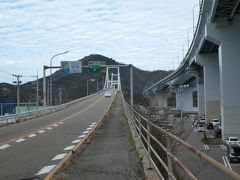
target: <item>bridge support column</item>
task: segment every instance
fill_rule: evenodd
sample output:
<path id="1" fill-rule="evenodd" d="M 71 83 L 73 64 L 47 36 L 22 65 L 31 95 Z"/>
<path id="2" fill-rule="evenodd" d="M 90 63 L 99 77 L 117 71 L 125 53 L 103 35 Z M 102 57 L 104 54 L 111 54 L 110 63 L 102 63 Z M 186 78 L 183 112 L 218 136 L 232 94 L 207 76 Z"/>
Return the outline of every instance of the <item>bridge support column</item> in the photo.
<path id="1" fill-rule="evenodd" d="M 168 106 L 167 99 L 168 101 L 168 93 L 160 93 L 162 94 L 157 94 L 157 107 L 160 108 L 160 109 Z"/>
<path id="2" fill-rule="evenodd" d="M 220 94 L 219 75 L 219 65 L 218 56 L 217 52 L 212 54 L 203 54 L 197 55 L 196 59 L 196 63 L 197 63 L 202 66 L 203 66 L 204 86 L 204 105 L 206 122 L 210 122 L 213 118 L 215 118 L 219 119 L 220 115 Z"/>
<path id="3" fill-rule="evenodd" d="M 193 91 L 197 90 L 195 89 L 197 88 L 190 87 L 186 87 L 181 90 L 180 88 L 180 90 L 176 92 L 176 108 L 183 111 L 184 112 L 193 112 L 197 111 L 197 108 L 193 107 Z"/>
<path id="4" fill-rule="evenodd" d="M 198 94 L 197 92 L 198 96 L 198 114 L 199 116 L 203 116 L 205 113 L 205 105 L 204 90 L 204 85 L 203 78 L 204 78 L 202 73 L 200 73 L 200 74 L 197 78 L 197 90 Z"/>
<path id="5" fill-rule="evenodd" d="M 223 18 L 217 18 L 215 24 L 208 24 L 206 30 L 206 38 L 211 41 L 219 45 L 219 60 L 220 82 L 220 87 L 221 109 L 221 118 L 223 134 L 222 138 L 230 136 L 235 136 L 240 137 L 240 94 L 239 96 L 240 88 L 240 84 L 238 79 L 240 75 L 240 69 L 239 71 L 240 63 L 240 37 L 239 33 L 240 25 L 240 17 L 235 15 L 234 20 L 230 22 Z"/>

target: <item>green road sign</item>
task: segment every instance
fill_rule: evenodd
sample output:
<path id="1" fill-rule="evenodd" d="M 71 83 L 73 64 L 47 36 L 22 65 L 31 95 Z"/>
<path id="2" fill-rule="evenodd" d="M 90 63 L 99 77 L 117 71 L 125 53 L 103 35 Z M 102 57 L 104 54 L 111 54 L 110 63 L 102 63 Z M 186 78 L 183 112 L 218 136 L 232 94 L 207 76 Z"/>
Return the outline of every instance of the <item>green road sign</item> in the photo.
<path id="1" fill-rule="evenodd" d="M 96 73 L 100 71 L 100 65 L 98 64 L 89 64 L 89 72 L 91 72 Z"/>

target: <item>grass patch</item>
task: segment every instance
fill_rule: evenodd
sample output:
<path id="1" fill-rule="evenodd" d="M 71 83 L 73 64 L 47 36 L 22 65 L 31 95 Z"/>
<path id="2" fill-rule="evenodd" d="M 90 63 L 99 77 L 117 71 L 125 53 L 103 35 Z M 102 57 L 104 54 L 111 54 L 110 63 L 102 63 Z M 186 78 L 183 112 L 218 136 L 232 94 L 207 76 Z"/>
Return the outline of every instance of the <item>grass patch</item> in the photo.
<path id="1" fill-rule="evenodd" d="M 136 149 L 136 145 L 132 135 L 130 127 L 128 123 L 128 121 L 125 115 L 123 118 L 123 121 L 128 127 L 129 132 L 128 139 L 129 144 L 135 148 L 133 149 Z"/>

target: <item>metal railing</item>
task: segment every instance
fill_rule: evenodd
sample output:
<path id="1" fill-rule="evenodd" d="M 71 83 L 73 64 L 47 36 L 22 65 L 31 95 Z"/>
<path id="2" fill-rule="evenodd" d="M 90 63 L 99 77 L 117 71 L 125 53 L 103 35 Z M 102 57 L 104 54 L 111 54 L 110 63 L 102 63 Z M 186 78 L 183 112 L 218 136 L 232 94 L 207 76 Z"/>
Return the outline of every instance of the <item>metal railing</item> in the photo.
<path id="1" fill-rule="evenodd" d="M 39 110 L 34 110 L 29 112 L 14 114 L 4 116 L 0 116 L 0 127 L 3 126 L 5 126 L 9 124 L 12 124 L 24 121 L 30 119 L 38 117 L 51 113 L 65 109 L 78 103 L 86 99 L 101 93 L 103 91 L 99 91 L 99 92 L 85 97 L 68 102 L 60 105 L 48 107 L 43 108 Z"/>
<path id="2" fill-rule="evenodd" d="M 177 157 L 173 154 L 171 148 L 171 144 L 174 141 L 186 149 L 190 152 L 195 156 L 198 157 L 208 164 L 227 176 L 233 179 L 240 179 L 240 175 L 233 171 L 227 168 L 223 165 L 204 153 L 195 148 L 191 145 L 181 139 L 170 132 L 170 130 L 166 130 L 156 125 L 143 116 L 139 113 L 134 110 L 130 105 L 126 103 L 124 98 L 122 94 L 122 97 L 125 114 L 128 120 L 130 126 L 132 127 L 134 134 L 140 142 L 141 146 L 145 151 L 145 153 L 148 159 L 148 168 L 154 168 L 156 172 L 161 179 L 172 179 L 174 180 L 179 178 L 179 175 L 176 170 L 181 170 L 184 174 L 180 175 L 188 176 L 187 179 L 191 179 L 196 180 L 197 178 Z"/>

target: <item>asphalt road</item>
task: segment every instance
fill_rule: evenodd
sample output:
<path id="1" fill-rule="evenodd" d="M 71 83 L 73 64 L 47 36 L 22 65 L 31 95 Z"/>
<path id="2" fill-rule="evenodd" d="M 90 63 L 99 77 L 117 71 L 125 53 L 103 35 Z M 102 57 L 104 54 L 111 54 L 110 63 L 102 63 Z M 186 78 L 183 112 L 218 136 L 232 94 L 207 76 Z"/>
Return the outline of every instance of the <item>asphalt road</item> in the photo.
<path id="1" fill-rule="evenodd" d="M 230 179 L 225 175 L 217 170 L 213 167 L 204 161 L 197 157 L 192 153 L 187 151 L 183 148 L 180 148 L 180 152 L 178 156 L 196 177 L 201 180 L 214 179 L 222 180 L 226 180 Z M 203 132 L 197 132 L 193 130 L 187 140 L 188 143 L 192 145 L 197 149 L 203 152 L 209 156 L 216 160 L 225 166 L 225 167 L 230 169 L 240 174 L 240 163 L 230 163 L 226 157 L 227 153 L 225 144 L 213 145 L 207 145 L 202 143 L 201 140 L 203 137 Z"/>
<path id="2" fill-rule="evenodd" d="M 97 130 L 90 142 L 90 144 L 86 144 L 85 147 L 81 147 L 74 155 L 65 166 L 61 168 L 58 175 L 53 179 L 82 180 L 144 180 L 144 174 L 143 167 L 139 164 L 140 160 L 138 156 L 134 145 L 129 127 L 124 115 L 123 105 L 119 94 L 117 94 L 117 98 L 115 103 L 113 106 L 108 118 L 104 122 Z"/>
<path id="3" fill-rule="evenodd" d="M 87 99 L 82 102 L 77 104 L 62 111 L 57 112 L 21 123 L 1 128 L 0 129 L 0 180 L 23 179 L 29 179 L 35 177 L 44 178 L 51 169 L 78 143 L 75 141 L 79 136 L 83 136 L 94 124 L 103 114 L 107 109 L 111 103 L 113 97 L 109 98 L 105 98 L 103 93 Z"/>

